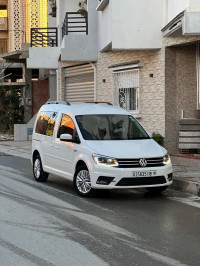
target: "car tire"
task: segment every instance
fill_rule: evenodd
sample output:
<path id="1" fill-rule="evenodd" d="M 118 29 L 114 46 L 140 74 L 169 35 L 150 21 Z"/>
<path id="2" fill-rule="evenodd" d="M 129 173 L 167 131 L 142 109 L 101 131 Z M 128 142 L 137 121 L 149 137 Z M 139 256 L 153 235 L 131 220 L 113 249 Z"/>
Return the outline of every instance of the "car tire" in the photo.
<path id="1" fill-rule="evenodd" d="M 152 187 L 146 188 L 149 193 L 154 194 L 159 194 L 166 190 L 168 187 L 169 186 L 163 186 L 161 187 Z"/>
<path id="2" fill-rule="evenodd" d="M 78 167 L 75 173 L 74 178 L 74 186 L 77 193 L 82 197 L 91 197 L 95 195 L 95 188 L 94 190 L 91 186 L 91 183 L 89 171 L 86 165 L 81 165 L 83 166 Z"/>
<path id="3" fill-rule="evenodd" d="M 33 162 L 33 173 L 34 177 L 37 182 L 44 182 L 48 179 L 48 175 L 50 175 L 44 171 L 42 166 L 42 162 L 39 154 L 38 154 L 34 157 Z"/>

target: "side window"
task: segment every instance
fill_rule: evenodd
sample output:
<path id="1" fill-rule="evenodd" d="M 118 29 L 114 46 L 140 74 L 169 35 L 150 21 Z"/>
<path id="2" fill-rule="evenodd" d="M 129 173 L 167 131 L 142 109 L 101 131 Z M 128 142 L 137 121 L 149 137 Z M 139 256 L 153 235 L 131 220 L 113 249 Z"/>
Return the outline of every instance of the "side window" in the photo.
<path id="1" fill-rule="evenodd" d="M 70 134 L 73 138 L 76 134 L 76 131 L 74 123 L 71 117 L 68 116 L 63 114 L 61 120 L 60 127 L 59 125 L 58 133 L 57 137 L 60 138 L 60 135 L 63 134 Z"/>
<path id="2" fill-rule="evenodd" d="M 35 130 L 35 132 L 40 134 L 49 136 L 53 136 L 53 133 L 57 116 L 57 113 L 55 112 L 40 112 L 37 117 L 37 122 Z"/>

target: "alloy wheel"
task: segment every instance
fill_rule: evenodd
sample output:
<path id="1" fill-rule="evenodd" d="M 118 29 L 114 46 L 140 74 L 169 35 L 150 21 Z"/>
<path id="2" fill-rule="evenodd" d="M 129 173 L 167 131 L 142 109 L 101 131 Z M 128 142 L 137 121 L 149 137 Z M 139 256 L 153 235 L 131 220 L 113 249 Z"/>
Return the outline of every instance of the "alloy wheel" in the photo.
<path id="1" fill-rule="evenodd" d="M 34 165 L 34 174 L 36 178 L 39 178 L 41 173 L 41 169 L 40 160 L 38 159 L 36 159 Z"/>
<path id="2" fill-rule="evenodd" d="M 90 192 L 91 188 L 91 182 L 89 172 L 88 170 L 81 170 L 77 175 L 76 181 L 76 185 L 79 191 L 84 194 L 88 194 Z"/>

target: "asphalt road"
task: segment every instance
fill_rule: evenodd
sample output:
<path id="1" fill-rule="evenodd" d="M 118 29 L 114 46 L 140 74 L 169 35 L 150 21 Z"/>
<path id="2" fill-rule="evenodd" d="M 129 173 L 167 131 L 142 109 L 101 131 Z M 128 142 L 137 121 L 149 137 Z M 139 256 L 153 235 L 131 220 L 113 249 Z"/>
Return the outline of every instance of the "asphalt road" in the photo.
<path id="1" fill-rule="evenodd" d="M 0 154 L 0 266 L 15 265 L 73 265 L 95 266 L 100 265 L 155 265 L 200 265 L 200 198 L 174 191 L 170 189 L 159 196 L 151 196 L 143 190 L 115 191 L 102 192 L 97 198 L 87 199 L 80 198 L 74 191 L 71 183 L 64 179 L 51 175 L 46 183 L 38 183 L 33 179 L 30 161 L 21 158 Z"/>

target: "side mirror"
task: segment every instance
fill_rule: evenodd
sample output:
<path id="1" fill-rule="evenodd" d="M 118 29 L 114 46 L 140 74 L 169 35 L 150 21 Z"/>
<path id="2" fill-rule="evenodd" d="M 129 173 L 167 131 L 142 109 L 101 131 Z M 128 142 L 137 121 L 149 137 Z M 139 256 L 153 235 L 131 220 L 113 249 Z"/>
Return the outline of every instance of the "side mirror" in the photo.
<path id="1" fill-rule="evenodd" d="M 68 134 L 61 134 L 60 137 L 60 141 L 70 142 L 80 144 L 80 140 L 79 140 L 78 136 L 76 136 L 73 138 L 72 139 L 72 135 Z"/>
<path id="2" fill-rule="evenodd" d="M 60 140 L 63 141 L 72 141 L 72 136 L 69 134 L 61 134 L 60 136 Z"/>

